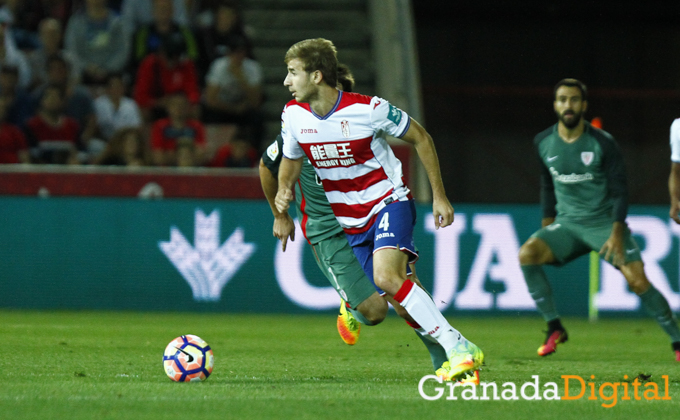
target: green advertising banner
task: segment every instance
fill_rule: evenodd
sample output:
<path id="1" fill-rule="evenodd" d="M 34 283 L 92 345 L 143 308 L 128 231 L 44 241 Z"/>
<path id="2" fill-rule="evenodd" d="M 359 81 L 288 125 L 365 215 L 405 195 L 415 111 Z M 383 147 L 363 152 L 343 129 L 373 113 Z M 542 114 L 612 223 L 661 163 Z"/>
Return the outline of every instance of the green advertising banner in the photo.
<path id="1" fill-rule="evenodd" d="M 272 218 L 268 204 L 263 201 L 197 200 L 179 199 L 143 200 L 128 198 L 44 198 L 0 196 L 0 239 L 0 308 L 157 310 L 290 313 L 336 310 L 340 300 L 319 270 L 300 230 L 284 254 L 272 233 Z M 457 205 L 454 225 L 434 232 L 430 206 L 418 206 L 418 220 L 414 236 L 421 253 L 417 268 L 420 279 L 431 292 L 439 308 L 450 314 L 514 314 L 534 311 L 534 305 L 526 289 L 517 260 L 519 246 L 541 225 L 538 205 Z M 667 298 L 674 311 L 680 310 L 678 241 L 680 228 L 668 220 L 665 206 L 632 206 L 628 221 L 642 250 L 648 277 Z M 562 315 L 588 315 L 589 258 L 585 256 L 563 267 L 547 269 Z M 639 299 L 628 290 L 619 272 L 601 261 L 599 290 L 594 300 L 601 314 L 641 314 Z"/>

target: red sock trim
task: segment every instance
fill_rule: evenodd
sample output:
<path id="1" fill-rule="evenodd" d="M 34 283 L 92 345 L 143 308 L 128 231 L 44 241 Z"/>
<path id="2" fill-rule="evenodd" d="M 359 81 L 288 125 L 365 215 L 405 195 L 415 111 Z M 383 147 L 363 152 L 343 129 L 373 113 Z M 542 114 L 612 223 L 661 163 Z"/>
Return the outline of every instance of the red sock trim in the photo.
<path id="1" fill-rule="evenodd" d="M 402 285 L 398 291 L 394 296 L 394 298 L 397 302 L 401 303 L 406 297 L 409 293 L 414 285 L 415 284 L 411 281 L 407 279 Z"/>
<path id="2" fill-rule="evenodd" d="M 411 322 L 407 320 L 404 321 L 410 326 L 415 329 L 419 329 L 422 328 L 419 324 L 414 321 L 415 322 Z"/>

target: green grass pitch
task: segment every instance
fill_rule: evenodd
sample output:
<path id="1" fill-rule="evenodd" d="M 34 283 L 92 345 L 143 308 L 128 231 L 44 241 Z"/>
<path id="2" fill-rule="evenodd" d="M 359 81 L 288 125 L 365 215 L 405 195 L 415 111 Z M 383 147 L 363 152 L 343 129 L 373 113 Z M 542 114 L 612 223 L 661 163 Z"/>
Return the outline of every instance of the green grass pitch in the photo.
<path id="1" fill-rule="evenodd" d="M 556 382 L 560 395 L 564 395 L 564 375 L 577 375 L 592 383 L 597 396 L 601 383 L 618 382 L 644 374 L 658 384 L 660 397 L 664 395 L 663 375 L 668 375 L 668 400 L 635 400 L 630 387 L 631 400 L 621 400 L 621 388 L 616 406 L 603 408 L 604 399 L 588 400 L 590 387 L 579 401 L 463 400 L 459 389 L 454 390 L 458 400 L 447 400 L 448 387 L 440 400 L 426 401 L 418 393 L 418 381 L 432 371 L 428 353 L 412 331 L 393 314 L 380 326 L 364 327 L 358 344 L 350 348 L 339 339 L 333 314 L 309 316 L 110 312 L 42 312 L 4 310 L 0 312 L 0 337 L 4 351 L 0 360 L 0 418 L 17 419 L 396 419 L 606 419 L 611 418 L 680 419 L 680 363 L 675 362 L 667 338 L 651 319 L 605 319 L 593 324 L 577 319 L 565 319 L 571 339 L 549 358 L 536 357 L 536 350 L 543 337 L 543 322 L 537 317 L 473 318 L 449 318 L 452 324 L 484 350 L 488 360 L 481 377 L 482 382 L 495 382 L 502 391 L 504 383 L 513 382 L 519 387 L 538 374 L 541 393 L 546 382 Z M 215 353 L 215 370 L 204 383 L 172 383 L 162 369 L 162 353 L 168 342 L 181 334 L 196 334 L 209 342 Z M 570 381 L 570 394 L 578 394 L 581 386 Z M 436 382 L 429 381 L 424 389 L 434 395 Z M 611 395 L 611 387 L 603 395 Z"/>

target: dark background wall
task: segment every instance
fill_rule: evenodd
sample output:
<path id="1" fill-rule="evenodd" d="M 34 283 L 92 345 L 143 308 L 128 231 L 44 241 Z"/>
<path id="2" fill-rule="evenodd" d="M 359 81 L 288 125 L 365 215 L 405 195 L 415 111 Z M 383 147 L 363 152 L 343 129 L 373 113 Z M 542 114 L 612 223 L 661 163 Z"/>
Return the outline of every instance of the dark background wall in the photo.
<path id="1" fill-rule="evenodd" d="M 604 126 L 619 142 L 627 164 L 631 203 L 666 203 L 668 194 L 666 184 L 670 165 L 669 128 L 674 118 L 680 117 L 680 2 L 601 2 L 589 5 L 584 2 L 559 2 L 478 0 L 470 2 L 414 1 L 426 125 L 437 145 L 448 195 L 453 202 L 536 202 L 538 198 L 538 164 L 532 144 L 533 136 L 556 121 L 552 108 L 552 88 L 557 81 L 566 77 L 577 77 L 589 86 L 589 109 L 586 118 L 601 117 Z"/>

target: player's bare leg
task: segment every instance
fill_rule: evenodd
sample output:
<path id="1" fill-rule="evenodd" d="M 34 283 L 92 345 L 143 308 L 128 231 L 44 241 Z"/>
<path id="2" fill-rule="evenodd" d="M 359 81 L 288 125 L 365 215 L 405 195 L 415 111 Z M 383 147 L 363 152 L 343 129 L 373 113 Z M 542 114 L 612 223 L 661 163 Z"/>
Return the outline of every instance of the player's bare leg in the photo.
<path id="1" fill-rule="evenodd" d="M 448 360 L 440 370 L 436 371 L 446 380 L 458 380 L 478 369 L 483 362 L 484 356 L 481 350 L 475 345 L 467 340 L 449 324 L 426 292 L 407 278 L 406 271 L 408 256 L 404 252 L 391 248 L 383 248 L 373 253 L 374 278 L 375 284 L 398 302 L 416 323 L 420 326 L 446 350 Z"/>
<path id="2" fill-rule="evenodd" d="M 539 311 L 548 325 L 545 340 L 538 350 L 539 356 L 546 356 L 555 352 L 558 344 L 568 341 L 568 335 L 559 318 L 554 301 L 551 287 L 542 265 L 555 263 L 555 258 L 549 246 L 540 238 L 532 237 L 523 244 L 519 253 L 519 260 L 529 292 L 534 300 Z"/>
<path id="3" fill-rule="evenodd" d="M 388 310 L 388 306 L 386 302 L 378 292 L 375 292 L 367 299 L 357 306 L 356 311 L 360 312 L 363 317 L 368 321 L 367 325 L 376 325 L 382 322 L 386 317 Z"/>
<path id="4" fill-rule="evenodd" d="M 619 267 L 619 268 L 629 284 L 630 289 L 640 297 L 644 306 L 647 311 L 657 322 L 664 331 L 670 336 L 673 350 L 675 354 L 676 361 L 680 362 L 680 330 L 678 327 L 677 322 L 666 299 L 649 281 L 644 271 L 644 267 L 642 261 L 634 261 Z"/>

